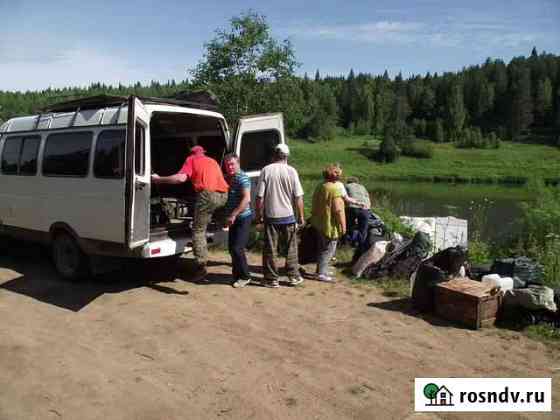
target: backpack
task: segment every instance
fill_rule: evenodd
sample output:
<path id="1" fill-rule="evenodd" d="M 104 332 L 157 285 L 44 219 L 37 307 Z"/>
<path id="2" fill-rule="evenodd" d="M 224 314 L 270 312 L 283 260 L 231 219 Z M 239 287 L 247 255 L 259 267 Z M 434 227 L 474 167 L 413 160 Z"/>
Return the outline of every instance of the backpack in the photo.
<path id="1" fill-rule="evenodd" d="M 300 241 L 298 247 L 298 258 L 300 264 L 308 264 L 317 262 L 318 250 L 318 234 L 316 230 L 312 225 L 308 223 L 301 229 L 300 234 Z"/>
<path id="2" fill-rule="evenodd" d="M 544 278 L 544 271 L 542 265 L 528 257 L 522 256 L 523 257 L 496 259 L 494 262 L 490 270 L 491 273 L 498 274 L 503 277 L 518 277 L 523 282 L 529 285 L 532 284 L 542 285 Z"/>

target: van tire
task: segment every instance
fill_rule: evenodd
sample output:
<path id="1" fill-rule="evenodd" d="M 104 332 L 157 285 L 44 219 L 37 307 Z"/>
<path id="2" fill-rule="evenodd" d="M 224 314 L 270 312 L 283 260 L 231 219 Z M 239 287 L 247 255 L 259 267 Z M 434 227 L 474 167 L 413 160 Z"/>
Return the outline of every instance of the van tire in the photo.
<path id="1" fill-rule="evenodd" d="M 52 257 L 56 270 L 63 279 L 71 281 L 76 281 L 89 275 L 89 260 L 86 254 L 82 251 L 74 238 L 65 232 L 56 232 L 53 238 L 51 246 Z"/>

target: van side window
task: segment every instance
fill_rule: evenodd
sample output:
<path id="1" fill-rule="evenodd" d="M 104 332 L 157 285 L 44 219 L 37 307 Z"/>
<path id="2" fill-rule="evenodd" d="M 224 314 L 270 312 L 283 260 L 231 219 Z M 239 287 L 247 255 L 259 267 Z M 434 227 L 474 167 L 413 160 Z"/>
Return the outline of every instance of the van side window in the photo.
<path id="1" fill-rule="evenodd" d="M 1 164 L 2 173 L 8 175 L 35 175 L 37 170 L 37 157 L 40 140 L 40 136 L 31 136 L 27 137 L 19 136 L 17 137 L 11 137 L 6 139 L 2 155 L 2 166 Z"/>
<path id="2" fill-rule="evenodd" d="M 10 137 L 5 140 L 4 146 L 2 154 L 2 166 L 1 164 L 2 173 L 8 175 L 18 175 L 19 158 L 21 147 L 22 137 Z"/>
<path id="3" fill-rule="evenodd" d="M 23 139 L 23 143 L 21 152 L 19 168 L 19 175 L 36 175 L 37 169 L 37 160 L 40 141 L 40 136 L 33 136 L 31 137 L 26 137 Z"/>
<path id="4" fill-rule="evenodd" d="M 136 122 L 135 137 L 135 171 L 136 175 L 144 176 L 145 172 L 145 127 L 138 122 Z"/>
<path id="5" fill-rule="evenodd" d="M 125 144 L 126 130 L 105 130 L 98 135 L 95 152 L 94 165 L 94 176 L 98 178 L 122 178 L 124 174 Z"/>
<path id="6" fill-rule="evenodd" d="M 81 132 L 61 133 L 50 134 L 47 138 L 45 148 L 43 155 L 43 174 L 49 176 L 60 176 L 83 177 L 87 176 L 89 163 L 89 157 L 91 149 L 93 136 L 92 132 L 88 132 L 80 131 Z"/>
<path id="7" fill-rule="evenodd" d="M 248 132 L 243 134 L 241 139 L 240 158 L 240 165 L 243 171 L 250 171 L 259 170 L 263 167 L 272 162 L 274 147 L 280 143 L 280 133 L 276 130 L 264 130 L 262 131 Z"/>

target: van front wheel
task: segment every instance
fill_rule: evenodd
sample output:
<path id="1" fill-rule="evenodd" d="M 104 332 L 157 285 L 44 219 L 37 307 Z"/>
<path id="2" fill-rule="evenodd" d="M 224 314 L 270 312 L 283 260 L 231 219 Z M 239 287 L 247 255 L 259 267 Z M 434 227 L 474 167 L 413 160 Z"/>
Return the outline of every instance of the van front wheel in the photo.
<path id="1" fill-rule="evenodd" d="M 61 232 L 56 234 L 53 239 L 52 246 L 52 255 L 54 264 L 57 271 L 65 280 L 75 281 L 87 275 L 88 271 L 88 258 L 82 251 L 74 239 L 70 235 Z"/>

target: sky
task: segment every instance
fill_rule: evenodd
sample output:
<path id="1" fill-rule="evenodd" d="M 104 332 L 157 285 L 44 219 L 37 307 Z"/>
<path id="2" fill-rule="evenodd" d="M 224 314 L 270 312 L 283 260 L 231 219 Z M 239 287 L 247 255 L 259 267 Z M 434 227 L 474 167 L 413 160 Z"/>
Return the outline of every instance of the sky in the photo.
<path id="1" fill-rule="evenodd" d="M 184 80 L 204 54 L 204 43 L 211 40 L 217 28 L 227 28 L 231 18 L 251 9 L 265 16 L 276 40 L 289 39 L 301 64 L 296 73 L 313 75 L 318 68 L 321 75 L 347 75 L 349 71 L 380 74 L 387 70 L 392 77 L 402 71 L 403 76 L 458 70 L 469 65 L 482 64 L 487 57 L 503 59 L 507 64 L 514 56 L 529 55 L 534 45 L 539 50 L 560 55 L 560 0 L 379 0 L 375 1 L 327 0 L 316 2 L 297 0 L 219 1 L 215 0 L 189 1 L 148 0 L 92 1 L 54 1 L 0 0 L 0 90 L 11 91 L 41 90 L 50 87 L 86 86 L 94 82 L 109 84 L 175 80 Z"/>

